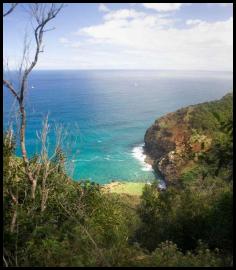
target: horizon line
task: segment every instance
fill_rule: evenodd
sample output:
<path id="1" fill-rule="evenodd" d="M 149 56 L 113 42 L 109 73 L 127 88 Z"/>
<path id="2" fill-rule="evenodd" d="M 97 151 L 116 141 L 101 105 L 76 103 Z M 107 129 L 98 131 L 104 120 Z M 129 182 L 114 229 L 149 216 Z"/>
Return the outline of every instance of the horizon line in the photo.
<path id="1" fill-rule="evenodd" d="M 195 71 L 202 72 L 229 72 L 233 73 L 233 70 L 213 70 L 195 69 L 155 69 L 157 68 L 149 69 L 143 69 L 119 68 L 106 68 L 102 69 L 90 68 L 81 68 L 73 69 L 75 68 L 67 69 L 59 69 L 57 68 L 53 69 L 42 68 L 38 69 L 35 69 L 31 72 L 38 71 L 184 71 L 191 72 Z M 17 71 L 17 72 L 20 70 L 16 69 L 9 69 L 8 72 Z"/>

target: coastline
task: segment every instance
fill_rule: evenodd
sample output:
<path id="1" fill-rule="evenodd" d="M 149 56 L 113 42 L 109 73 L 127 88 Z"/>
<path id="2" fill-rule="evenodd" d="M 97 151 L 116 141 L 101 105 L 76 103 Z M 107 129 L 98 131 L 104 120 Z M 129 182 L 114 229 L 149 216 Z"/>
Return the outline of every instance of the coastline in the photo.
<path id="1" fill-rule="evenodd" d="M 167 182 L 161 172 L 154 169 L 154 161 L 146 151 L 145 147 L 145 143 L 143 141 L 143 143 L 138 145 L 133 148 L 132 153 L 133 157 L 139 161 L 143 168 L 141 169 L 144 171 L 149 171 L 153 172 L 154 178 L 154 179 L 159 181 L 159 183 L 158 185 L 161 190 L 164 189 L 166 189 L 167 185 Z"/>
<path id="2" fill-rule="evenodd" d="M 152 166 L 153 169 L 154 160 L 146 153 L 145 148 L 144 149 L 144 153 L 146 156 L 144 161 L 146 161 L 144 162 Z"/>
<path id="3" fill-rule="evenodd" d="M 145 156 L 145 158 L 144 162 L 148 164 L 152 167 L 152 171 L 153 170 L 155 175 L 155 179 L 159 180 L 159 184 L 158 185 L 161 190 L 166 189 L 167 187 L 168 182 L 165 178 L 163 174 L 159 170 L 157 171 L 155 170 L 154 165 L 154 158 L 153 160 L 147 152 L 145 148 L 145 144 L 143 144 L 143 152 Z"/>
<path id="4" fill-rule="evenodd" d="M 154 166 L 154 159 L 151 158 L 148 154 L 145 149 L 145 143 L 143 146 L 143 152 L 145 156 L 146 156 L 144 162 L 150 165 L 151 165 L 155 175 L 155 177 L 158 181 L 159 179 L 159 183 L 158 185 L 161 191 L 162 190 L 167 188 L 168 181 L 165 178 L 163 174 L 159 170 L 157 171 L 155 170 L 153 164 Z"/>
<path id="5" fill-rule="evenodd" d="M 147 171 L 154 172 L 154 170 L 151 163 L 146 161 L 147 159 L 148 158 L 146 153 L 145 152 L 144 143 L 142 143 L 140 144 L 135 146 L 132 150 L 132 155 L 135 159 L 139 161 L 139 162 L 142 167 L 141 171 Z"/>
<path id="6" fill-rule="evenodd" d="M 135 196 L 141 196 L 142 194 L 143 189 L 146 184 L 151 184 L 151 182 L 147 181 L 143 182 L 115 181 L 113 182 L 102 185 L 102 188 L 104 192 L 111 193 L 123 194 Z M 146 152 L 145 149 L 145 144 L 143 143 L 138 146 L 134 147 L 132 153 L 134 157 L 135 158 L 140 161 L 140 163 L 144 166 L 143 170 L 150 170 L 154 171 L 155 179 L 159 181 L 158 186 L 159 189 L 162 190 L 166 189 L 167 185 L 167 183 L 163 177 L 162 178 L 161 173 L 155 171 L 153 167 L 154 161 Z"/>

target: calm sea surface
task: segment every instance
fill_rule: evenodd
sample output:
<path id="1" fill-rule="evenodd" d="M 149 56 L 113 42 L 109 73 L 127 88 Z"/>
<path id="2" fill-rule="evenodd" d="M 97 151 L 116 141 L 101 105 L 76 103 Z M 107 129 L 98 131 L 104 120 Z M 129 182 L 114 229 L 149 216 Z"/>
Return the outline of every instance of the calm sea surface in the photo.
<path id="1" fill-rule="evenodd" d="M 35 131 L 40 132 L 43 118 L 48 114 L 50 126 L 48 141 L 48 146 L 51 152 L 55 142 L 55 126 L 58 130 L 62 125 L 63 141 L 62 145 L 68 156 L 68 172 L 76 179 L 89 179 L 96 182 L 105 183 L 112 180 L 147 181 L 155 177 L 151 167 L 143 162 L 145 157 L 142 153 L 143 140 L 146 129 L 153 123 L 155 119 L 167 113 L 188 105 L 212 100 L 220 98 L 232 89 L 233 85 L 232 73 L 224 72 L 148 71 L 35 71 L 30 78 L 27 99 L 27 148 L 31 156 L 40 151 L 40 144 Z M 15 121 L 16 115 L 13 100 L 5 88 L 4 90 L 4 127 L 6 128 L 10 121 Z M 11 78 L 14 82 L 14 74 Z M 17 153 L 21 154 L 18 148 Z"/>

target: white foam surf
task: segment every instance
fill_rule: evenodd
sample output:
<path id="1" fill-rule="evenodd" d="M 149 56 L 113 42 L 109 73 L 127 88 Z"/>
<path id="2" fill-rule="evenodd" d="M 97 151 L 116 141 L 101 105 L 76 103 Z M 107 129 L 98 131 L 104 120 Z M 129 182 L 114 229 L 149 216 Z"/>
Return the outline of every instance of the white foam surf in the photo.
<path id="1" fill-rule="evenodd" d="M 142 144 L 133 148 L 132 153 L 133 157 L 139 161 L 142 166 L 142 170 L 145 171 L 153 171 L 153 169 L 151 165 L 145 162 L 146 156 L 144 153 L 144 144 Z"/>
<path id="2" fill-rule="evenodd" d="M 72 159 L 71 161 L 72 163 L 81 162 L 90 162 L 99 158 L 99 156 L 96 156 L 90 159 Z"/>
<path id="3" fill-rule="evenodd" d="M 160 179 L 159 181 L 160 181 L 158 185 L 161 190 L 165 190 L 167 187 L 165 181 Z"/>

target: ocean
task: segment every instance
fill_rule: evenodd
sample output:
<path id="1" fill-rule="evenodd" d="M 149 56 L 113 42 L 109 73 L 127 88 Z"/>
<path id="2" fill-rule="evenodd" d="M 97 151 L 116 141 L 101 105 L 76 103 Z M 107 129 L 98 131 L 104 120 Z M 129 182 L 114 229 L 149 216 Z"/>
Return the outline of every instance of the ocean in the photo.
<path id="1" fill-rule="evenodd" d="M 150 165 L 144 163 L 143 144 L 146 129 L 159 117 L 182 107 L 207 101 L 218 99 L 233 89 L 233 76 L 231 72 L 176 71 L 160 71 L 148 70 L 144 71 L 130 70 L 76 70 L 48 71 L 34 71 L 30 77 L 26 99 L 27 119 L 26 145 L 30 156 L 40 152 L 40 143 L 37 136 L 42 129 L 42 121 L 48 114 L 49 124 L 48 146 L 50 155 L 55 144 L 55 129 L 62 131 L 62 148 L 67 156 L 67 172 L 76 180 L 89 180 L 103 184 L 113 180 L 126 181 L 151 181 L 156 177 Z M 4 89 L 3 98 L 3 116 L 4 130 L 11 122 L 15 123 L 17 117 L 13 99 L 6 89 Z M 16 75 L 11 74 L 13 83 Z M 20 155 L 19 146 L 16 152 Z"/>

